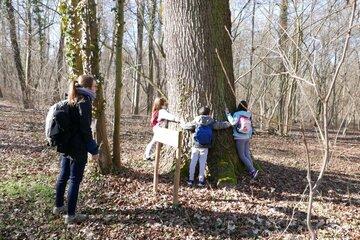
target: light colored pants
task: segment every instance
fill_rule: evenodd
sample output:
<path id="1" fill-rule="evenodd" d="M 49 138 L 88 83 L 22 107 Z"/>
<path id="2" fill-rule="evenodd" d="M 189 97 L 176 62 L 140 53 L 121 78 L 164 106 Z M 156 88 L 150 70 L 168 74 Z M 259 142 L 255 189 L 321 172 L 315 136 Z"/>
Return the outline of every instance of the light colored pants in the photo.
<path id="1" fill-rule="evenodd" d="M 204 177 L 207 160 L 208 150 L 208 148 L 200 148 L 192 147 L 191 156 L 191 161 L 189 169 L 189 180 L 194 180 L 195 169 L 198 161 L 199 161 L 199 181 L 204 181 Z"/>
<path id="2" fill-rule="evenodd" d="M 150 142 L 146 147 L 145 152 L 145 158 L 150 158 L 154 152 L 154 149 L 156 145 L 156 141 L 154 139 L 154 137 L 153 137 Z M 153 129 L 154 134 L 157 127 L 158 128 L 156 125 Z"/>
<path id="3" fill-rule="evenodd" d="M 250 153 L 250 149 L 249 144 L 250 139 L 236 139 L 236 145 L 238 156 L 242 162 L 243 162 L 247 169 L 249 173 L 251 173 L 255 171 L 256 169 L 254 168 Z"/>

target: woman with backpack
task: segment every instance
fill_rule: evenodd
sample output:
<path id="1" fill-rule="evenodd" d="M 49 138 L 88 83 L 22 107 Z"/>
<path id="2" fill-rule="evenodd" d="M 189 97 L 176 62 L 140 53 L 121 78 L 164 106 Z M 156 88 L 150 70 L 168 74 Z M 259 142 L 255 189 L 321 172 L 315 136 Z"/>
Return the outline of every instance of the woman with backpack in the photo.
<path id="1" fill-rule="evenodd" d="M 67 99 L 67 103 L 69 106 L 69 118 L 71 131 L 72 135 L 66 148 L 66 153 L 61 153 L 60 158 L 60 171 L 56 185 L 56 202 L 53 210 L 53 214 L 60 215 L 67 213 L 65 217 L 65 223 L 69 224 L 85 220 L 86 216 L 81 214 L 75 214 L 75 213 L 79 191 L 79 187 L 83 177 L 84 171 L 87 162 L 88 154 L 89 152 L 95 162 L 98 158 L 98 147 L 92 136 L 91 126 L 92 118 L 92 102 L 95 98 L 95 94 L 97 87 L 95 79 L 89 75 L 80 75 L 75 82 L 70 83 Z M 64 207 L 64 197 L 66 186 L 69 180 L 67 199 L 68 204 Z"/>
<path id="2" fill-rule="evenodd" d="M 161 97 L 157 97 L 154 101 L 152 109 L 151 120 L 150 124 L 152 128 L 154 133 L 158 127 L 165 127 L 167 122 L 168 121 L 179 122 L 179 119 L 172 114 L 167 111 L 167 104 L 168 106 L 166 99 Z M 145 160 L 151 161 L 153 160 L 152 153 L 153 155 L 153 150 L 156 142 L 155 141 L 153 137 L 150 143 L 146 146 L 145 155 Z"/>
<path id="3" fill-rule="evenodd" d="M 258 174 L 258 170 L 254 169 L 253 163 L 250 152 L 250 139 L 253 132 L 251 119 L 253 114 L 248 110 L 248 105 L 246 100 L 241 100 L 239 104 L 237 110 L 231 115 L 226 107 L 225 112 L 228 120 L 233 127 L 233 134 L 236 144 L 237 152 L 239 159 L 243 162 L 247 169 L 252 179 L 256 178 Z"/>

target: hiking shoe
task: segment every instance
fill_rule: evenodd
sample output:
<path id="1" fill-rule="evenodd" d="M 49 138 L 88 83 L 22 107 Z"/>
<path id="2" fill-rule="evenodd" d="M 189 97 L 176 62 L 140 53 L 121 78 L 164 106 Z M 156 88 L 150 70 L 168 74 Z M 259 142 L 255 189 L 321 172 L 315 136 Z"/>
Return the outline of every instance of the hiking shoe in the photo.
<path id="1" fill-rule="evenodd" d="M 65 224 L 73 224 L 82 222 L 86 220 L 87 220 L 88 216 L 84 214 L 77 214 L 75 215 L 65 215 Z"/>
<path id="2" fill-rule="evenodd" d="M 257 175 L 258 177 L 258 173 L 259 171 L 258 170 L 254 170 L 251 174 L 250 172 L 250 175 L 253 180 L 256 179 Z"/>
<path id="3" fill-rule="evenodd" d="M 194 185 L 194 181 L 192 180 L 188 180 L 187 183 L 188 186 L 191 187 Z"/>
<path id="4" fill-rule="evenodd" d="M 64 206 L 60 207 L 54 207 L 52 213 L 55 215 L 65 215 L 67 212 L 67 208 Z"/>
<path id="5" fill-rule="evenodd" d="M 206 182 L 204 181 L 199 181 L 198 184 L 199 187 L 205 187 L 206 186 Z"/>

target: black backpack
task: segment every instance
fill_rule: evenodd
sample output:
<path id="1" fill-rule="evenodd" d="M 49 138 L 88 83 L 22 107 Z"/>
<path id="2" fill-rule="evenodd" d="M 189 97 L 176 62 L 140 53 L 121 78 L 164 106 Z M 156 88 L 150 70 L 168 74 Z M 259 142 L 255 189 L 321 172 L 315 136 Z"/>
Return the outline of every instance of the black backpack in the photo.
<path id="1" fill-rule="evenodd" d="M 48 145 L 52 147 L 56 147 L 57 152 L 64 153 L 68 153 L 68 148 L 69 142 L 71 138 L 71 124 L 70 115 L 69 110 L 70 112 L 70 107 L 67 100 L 56 103 L 52 106 L 51 106 L 47 114 L 46 121 L 45 131 L 47 142 L 48 140 Z"/>

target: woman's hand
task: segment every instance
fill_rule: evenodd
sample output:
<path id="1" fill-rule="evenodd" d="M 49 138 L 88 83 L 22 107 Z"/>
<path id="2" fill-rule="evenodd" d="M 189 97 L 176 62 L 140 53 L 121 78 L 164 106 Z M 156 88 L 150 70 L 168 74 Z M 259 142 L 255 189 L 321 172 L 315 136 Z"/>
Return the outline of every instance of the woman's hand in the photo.
<path id="1" fill-rule="evenodd" d="M 225 110 L 224 110 L 226 114 L 229 114 L 229 109 L 226 107 L 225 106 Z"/>

